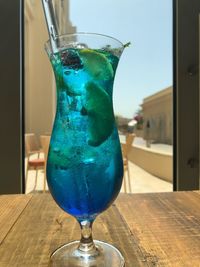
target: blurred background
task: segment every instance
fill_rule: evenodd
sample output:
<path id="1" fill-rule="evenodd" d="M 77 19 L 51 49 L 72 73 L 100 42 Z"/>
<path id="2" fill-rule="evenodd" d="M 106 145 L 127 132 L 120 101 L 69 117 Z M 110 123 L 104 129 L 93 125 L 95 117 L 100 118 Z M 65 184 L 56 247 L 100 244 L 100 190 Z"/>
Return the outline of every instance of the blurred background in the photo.
<path id="1" fill-rule="evenodd" d="M 101 33 L 115 37 L 123 43 L 131 42 L 130 46 L 124 51 L 119 64 L 115 80 L 113 97 L 116 120 L 120 136 L 121 143 L 126 143 L 126 136 L 134 133 L 134 140 L 132 141 L 128 159 L 130 168 L 129 190 L 149 191 L 167 191 L 172 190 L 173 134 L 172 96 L 173 92 L 172 82 L 172 0 L 161 1 L 134 0 L 116 1 L 113 5 L 113 1 L 94 1 L 62 0 L 53 2 L 55 13 L 60 34 L 80 32 L 94 32 Z M 56 108 L 56 92 L 54 79 L 50 63 L 44 48 L 44 44 L 48 37 L 41 1 L 31 0 L 25 0 L 25 134 L 35 134 L 35 148 L 41 148 L 40 135 L 50 135 Z M 32 190 L 35 175 L 34 170 L 26 173 L 33 176 L 29 180 L 28 191 Z M 41 188 L 41 177 L 33 189 Z"/>

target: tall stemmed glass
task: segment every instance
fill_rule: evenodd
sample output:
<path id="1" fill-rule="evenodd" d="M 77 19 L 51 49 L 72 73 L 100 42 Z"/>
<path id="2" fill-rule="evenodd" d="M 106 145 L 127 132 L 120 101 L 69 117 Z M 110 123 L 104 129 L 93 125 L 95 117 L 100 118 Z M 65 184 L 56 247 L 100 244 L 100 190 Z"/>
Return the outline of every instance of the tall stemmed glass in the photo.
<path id="1" fill-rule="evenodd" d="M 115 39 L 104 35 L 96 34 L 77 33 L 55 37 L 58 51 L 54 54 L 49 40 L 46 44 L 46 50 L 49 56 L 55 75 L 57 90 L 57 108 L 47 161 L 47 180 L 50 191 L 57 204 L 64 210 L 76 218 L 81 228 L 81 240 L 67 244 L 55 251 L 51 257 L 51 266 L 74 267 L 78 266 L 97 267 L 112 267 L 124 266 L 124 260 L 120 252 L 112 246 L 106 243 L 92 239 L 92 225 L 97 215 L 107 209 L 116 198 L 121 188 L 123 173 L 123 165 L 120 144 L 113 111 L 112 93 L 115 74 L 119 59 L 124 47 L 122 43 Z"/>

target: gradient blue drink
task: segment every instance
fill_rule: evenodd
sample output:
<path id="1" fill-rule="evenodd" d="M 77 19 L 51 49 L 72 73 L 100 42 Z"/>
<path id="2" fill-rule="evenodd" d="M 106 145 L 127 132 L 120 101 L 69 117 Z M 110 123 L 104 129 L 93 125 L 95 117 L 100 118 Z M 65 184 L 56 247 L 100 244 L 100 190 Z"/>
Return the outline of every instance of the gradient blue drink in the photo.
<path id="1" fill-rule="evenodd" d="M 55 54 L 50 54 L 50 59 L 53 67 L 56 80 L 57 92 L 57 108 L 51 140 L 48 158 L 47 169 L 47 177 L 49 188 L 53 197 L 59 206 L 68 213 L 74 216 L 79 220 L 92 220 L 112 203 L 120 191 L 123 174 L 123 165 L 120 144 L 117 130 L 114 118 L 112 98 L 113 84 L 116 69 L 118 64 L 119 58 L 111 49 L 94 49 L 71 47 L 62 50 Z"/>

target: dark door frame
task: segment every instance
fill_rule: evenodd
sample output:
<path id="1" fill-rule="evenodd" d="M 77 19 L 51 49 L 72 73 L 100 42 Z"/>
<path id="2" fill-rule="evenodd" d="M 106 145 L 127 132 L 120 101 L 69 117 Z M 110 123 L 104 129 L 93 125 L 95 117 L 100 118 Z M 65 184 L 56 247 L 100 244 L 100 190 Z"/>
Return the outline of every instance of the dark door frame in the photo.
<path id="1" fill-rule="evenodd" d="M 173 39 L 174 43 L 173 48 L 174 58 L 173 56 L 174 88 L 174 190 L 190 190 L 199 189 L 199 24 L 200 2 L 199 0 L 173 0 Z"/>
<path id="2" fill-rule="evenodd" d="M 0 2 L 0 23 L 1 27 L 0 56 L 1 60 L 0 65 L 1 70 L 0 75 L 1 86 L 0 93 L 0 119 L 1 123 L 0 132 L 0 161 L 1 165 L 0 170 L 0 194 L 9 194 L 24 193 L 25 186 L 24 185 L 24 171 L 23 146 L 24 148 L 23 139 L 23 134 L 24 130 L 23 123 L 24 122 L 23 115 L 23 89 L 24 85 L 23 76 L 23 57 L 23 27 L 24 23 L 23 21 L 24 13 L 23 0 L 5 0 Z"/>

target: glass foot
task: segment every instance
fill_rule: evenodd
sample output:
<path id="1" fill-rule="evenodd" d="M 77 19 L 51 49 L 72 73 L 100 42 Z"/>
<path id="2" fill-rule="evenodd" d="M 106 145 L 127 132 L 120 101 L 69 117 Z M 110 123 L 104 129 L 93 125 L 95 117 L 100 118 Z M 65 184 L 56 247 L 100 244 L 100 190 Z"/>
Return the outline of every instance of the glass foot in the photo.
<path id="1" fill-rule="evenodd" d="M 101 241 L 94 240 L 95 245 L 95 249 L 93 249 L 91 253 L 85 252 L 78 249 L 79 241 L 75 241 L 65 245 L 56 250 L 51 256 L 51 258 L 49 266 L 54 267 L 123 267 L 125 266 L 125 262 L 123 257 L 119 251 L 118 249 L 111 245 L 103 242 Z"/>

